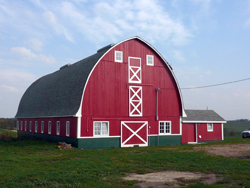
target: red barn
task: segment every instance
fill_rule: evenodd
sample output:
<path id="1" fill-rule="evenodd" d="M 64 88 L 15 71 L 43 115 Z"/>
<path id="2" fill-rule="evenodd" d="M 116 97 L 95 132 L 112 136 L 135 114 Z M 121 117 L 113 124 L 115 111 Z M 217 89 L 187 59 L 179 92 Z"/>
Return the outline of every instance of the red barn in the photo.
<path id="1" fill-rule="evenodd" d="M 41 78 L 34 82 L 25 92 L 20 102 L 16 116 L 18 123 L 18 137 L 35 137 L 55 141 L 64 141 L 72 144 L 80 148 L 104 148 L 159 145 L 178 144 L 192 142 L 204 141 L 204 139 L 197 139 L 197 129 L 200 132 L 205 130 L 198 128 L 197 121 L 183 121 L 186 116 L 184 108 L 180 89 L 171 67 L 158 51 L 145 41 L 138 37 L 133 37 L 118 43 L 109 45 L 99 50 L 93 55 L 73 64 L 69 64 L 62 67 L 57 71 Z M 214 135 L 199 133 L 204 135 L 206 140 L 220 140 L 224 137 L 218 137 Z M 195 140 L 189 138 L 183 130 L 190 134 L 194 124 L 194 128 Z M 213 124 L 214 129 L 213 133 L 222 135 L 223 127 L 217 130 L 217 125 Z M 220 124 L 226 121 L 222 118 L 220 118 Z"/>

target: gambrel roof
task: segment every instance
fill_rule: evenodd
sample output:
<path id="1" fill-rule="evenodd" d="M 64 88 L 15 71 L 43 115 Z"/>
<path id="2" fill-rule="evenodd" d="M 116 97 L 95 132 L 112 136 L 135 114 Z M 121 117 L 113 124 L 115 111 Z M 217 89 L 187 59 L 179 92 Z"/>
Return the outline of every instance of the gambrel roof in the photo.
<path id="1" fill-rule="evenodd" d="M 223 123 L 224 122 L 226 123 L 225 119 L 224 119 L 215 112 L 212 110 L 185 110 L 187 117 L 184 117 L 183 120 L 184 124 L 186 122 L 198 123 L 205 122 L 219 122 Z"/>
<path id="2" fill-rule="evenodd" d="M 140 40 L 147 45 L 159 55 L 170 71 L 176 83 L 180 98 L 181 102 L 182 110 L 182 116 L 185 117 L 186 116 L 183 105 L 182 97 L 179 85 L 170 65 L 168 63 L 158 51 L 148 43 L 139 37 L 136 36 L 125 40 L 118 43 L 109 45 L 97 51 L 97 53 L 80 61 L 68 66 L 64 66 L 59 70 L 55 72 L 42 77 L 36 81 L 27 89 L 22 98 L 19 105 L 17 113 L 15 117 L 18 118 L 53 117 L 80 116 L 79 111 L 81 107 L 81 103 L 85 87 L 90 76 L 95 67 L 105 54 L 115 47 L 123 42 L 134 39 Z"/>

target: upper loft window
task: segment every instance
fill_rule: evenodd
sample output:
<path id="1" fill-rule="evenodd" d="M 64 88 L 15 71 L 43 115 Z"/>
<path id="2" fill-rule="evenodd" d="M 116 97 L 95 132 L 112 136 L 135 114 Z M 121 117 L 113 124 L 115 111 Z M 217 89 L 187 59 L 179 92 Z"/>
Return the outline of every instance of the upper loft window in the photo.
<path id="1" fill-rule="evenodd" d="M 123 61 L 123 52 L 121 51 L 115 51 L 115 62 L 119 62 L 122 63 Z"/>
<path id="2" fill-rule="evenodd" d="M 154 66 L 154 56 L 152 55 L 147 55 L 147 65 L 152 66 Z"/>
<path id="3" fill-rule="evenodd" d="M 207 130 L 208 132 L 212 132 L 213 130 L 213 124 L 212 123 L 208 123 L 207 126 Z"/>

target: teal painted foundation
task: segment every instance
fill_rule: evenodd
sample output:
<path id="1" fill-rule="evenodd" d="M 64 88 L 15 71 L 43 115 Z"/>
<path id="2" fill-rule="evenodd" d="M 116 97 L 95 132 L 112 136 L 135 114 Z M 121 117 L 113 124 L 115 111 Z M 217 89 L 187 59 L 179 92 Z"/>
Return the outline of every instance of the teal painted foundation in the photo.
<path id="1" fill-rule="evenodd" d="M 149 146 L 171 145 L 177 145 L 181 144 L 181 135 L 170 135 L 166 136 L 149 136 L 148 140 Z"/>
<path id="2" fill-rule="evenodd" d="M 39 139 L 44 140 L 55 142 L 67 142 L 65 143 L 70 144 L 75 147 L 78 147 L 78 140 L 76 138 L 64 137 L 52 135 L 43 134 L 33 133 L 22 131 L 18 131 L 17 134 L 18 138 L 35 138 Z"/>
<path id="3" fill-rule="evenodd" d="M 29 138 L 31 137 L 43 140 L 46 140 L 56 142 L 65 142 L 72 145 L 72 146 L 85 149 L 99 149 L 116 148 L 120 148 L 121 146 L 121 138 L 119 137 L 99 138 L 85 138 L 75 139 L 77 138 L 64 137 L 52 135 L 43 134 L 33 133 L 22 131 L 18 131 L 17 134 L 19 138 L 23 137 L 24 138 Z M 148 146 L 175 145 L 181 144 L 181 135 L 168 135 L 166 136 L 149 136 L 148 139 Z"/>

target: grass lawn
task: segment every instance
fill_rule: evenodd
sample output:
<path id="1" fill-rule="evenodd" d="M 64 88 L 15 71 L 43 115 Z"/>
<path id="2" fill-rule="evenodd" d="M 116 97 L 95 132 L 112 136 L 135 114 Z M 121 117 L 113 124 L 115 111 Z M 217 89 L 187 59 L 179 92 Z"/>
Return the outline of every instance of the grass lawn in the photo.
<path id="1" fill-rule="evenodd" d="M 56 148 L 57 144 L 55 143 L 33 140 L 15 140 L 13 141 L 0 141 L 0 187 L 94 187 L 132 187 L 138 182 L 134 181 L 124 181 L 120 179 L 128 173 L 137 173 L 142 174 L 151 172 L 171 170 L 210 173 L 223 177 L 223 180 L 211 185 L 205 185 L 198 181 L 193 185 L 189 185 L 189 187 L 250 187 L 250 159 L 244 159 L 225 157 L 209 154 L 203 151 L 196 151 L 192 148 L 196 146 L 194 145 L 161 146 L 153 147 L 129 148 L 106 149 L 102 150 L 71 149 L 61 150 Z M 250 144 L 250 139 L 244 139 L 238 137 L 234 138 L 227 138 L 222 142 L 199 145 L 204 146 L 216 144 L 226 144 L 239 143 Z"/>

